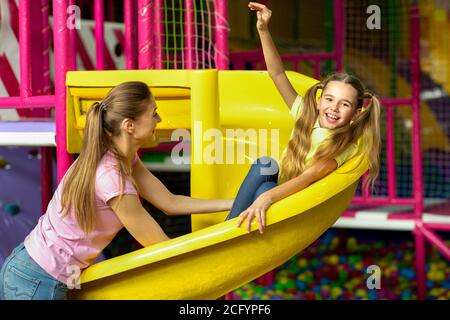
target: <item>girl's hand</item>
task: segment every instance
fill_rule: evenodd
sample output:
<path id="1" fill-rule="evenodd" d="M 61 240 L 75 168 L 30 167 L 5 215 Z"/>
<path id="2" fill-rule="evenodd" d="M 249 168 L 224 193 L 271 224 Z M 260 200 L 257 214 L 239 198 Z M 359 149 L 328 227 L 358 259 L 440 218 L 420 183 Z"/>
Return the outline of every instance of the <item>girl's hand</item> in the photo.
<path id="1" fill-rule="evenodd" d="M 247 232 L 250 233 L 251 224 L 255 216 L 258 224 L 258 228 L 261 234 L 263 233 L 266 225 L 266 212 L 267 208 L 271 205 L 271 200 L 263 194 L 257 198 L 249 208 L 244 211 L 239 215 L 238 228 L 247 217 Z"/>
<path id="2" fill-rule="evenodd" d="M 273 12 L 264 5 L 256 2 L 249 2 L 248 7 L 253 11 L 257 11 L 257 27 L 258 31 L 267 31 L 268 29 L 268 24 L 270 20 L 272 13 Z"/>

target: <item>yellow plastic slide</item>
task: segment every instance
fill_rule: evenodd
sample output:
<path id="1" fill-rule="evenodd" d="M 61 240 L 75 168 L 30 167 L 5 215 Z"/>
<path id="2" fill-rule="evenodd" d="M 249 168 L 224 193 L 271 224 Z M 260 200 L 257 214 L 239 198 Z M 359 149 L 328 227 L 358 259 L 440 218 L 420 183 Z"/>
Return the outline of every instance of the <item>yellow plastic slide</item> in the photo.
<path id="1" fill-rule="evenodd" d="M 308 246 L 333 225 L 352 200 L 360 176 L 367 170 L 367 160 L 359 154 L 337 170 L 309 187 L 272 205 L 267 212 L 267 230 L 260 235 L 254 222 L 251 234 L 236 226 L 237 219 L 223 222 L 228 212 L 192 215 L 192 233 L 92 265 L 83 272 L 81 278 L 81 290 L 70 290 L 72 299 L 216 299 L 277 267 Z M 111 87 L 125 81 L 142 81 L 147 83 L 156 97 L 159 112 L 163 120 L 158 126 L 157 135 L 161 142 L 173 135 L 191 139 L 191 196 L 199 198 L 227 198 L 234 197 L 251 164 L 258 156 L 269 155 L 278 159 L 289 138 L 293 123 L 283 102 L 266 72 L 248 71 L 139 70 L 135 71 L 89 71 L 69 72 L 67 76 L 67 139 L 69 152 L 79 152 L 86 109 L 92 102 L 101 99 Z M 317 80 L 289 71 L 288 76 L 301 95 Z M 184 128 L 184 135 L 180 135 L 179 128 Z"/>

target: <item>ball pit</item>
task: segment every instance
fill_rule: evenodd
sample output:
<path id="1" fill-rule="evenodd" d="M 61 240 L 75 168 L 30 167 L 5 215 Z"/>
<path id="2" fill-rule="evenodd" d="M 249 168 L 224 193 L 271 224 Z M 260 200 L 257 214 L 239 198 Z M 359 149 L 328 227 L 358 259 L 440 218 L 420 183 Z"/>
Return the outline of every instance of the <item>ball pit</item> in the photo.
<path id="1" fill-rule="evenodd" d="M 260 278 L 245 285 L 231 293 L 230 299 L 259 300 L 278 300 L 282 299 L 315 300 L 416 300 L 416 275 L 414 263 L 414 246 L 412 240 L 400 241 L 386 241 L 380 240 L 368 241 L 360 240 L 353 236 L 338 236 L 337 232 L 332 229 L 327 232 L 317 241 L 301 254 L 292 258 L 283 265 L 275 270 L 273 283 L 264 283 Z M 427 277 L 428 299 L 435 299 L 446 300 L 450 299 L 450 264 L 433 246 L 428 246 L 427 259 Z M 377 265 L 381 270 L 380 288 L 368 289 L 369 277 L 376 274 L 367 270 L 370 265 Z"/>

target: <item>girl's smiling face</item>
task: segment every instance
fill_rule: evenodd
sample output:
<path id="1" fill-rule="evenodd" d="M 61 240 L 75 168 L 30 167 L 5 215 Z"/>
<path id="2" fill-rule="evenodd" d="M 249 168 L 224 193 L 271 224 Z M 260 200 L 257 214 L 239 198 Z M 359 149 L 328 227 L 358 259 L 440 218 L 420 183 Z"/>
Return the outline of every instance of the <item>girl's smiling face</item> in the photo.
<path id="1" fill-rule="evenodd" d="M 339 128 L 349 124 L 355 115 L 361 110 L 357 105 L 357 90 L 352 85 L 338 81 L 330 81 L 324 89 L 321 96 L 318 101 L 317 108 L 319 112 L 319 123 L 322 128 L 333 129 Z"/>

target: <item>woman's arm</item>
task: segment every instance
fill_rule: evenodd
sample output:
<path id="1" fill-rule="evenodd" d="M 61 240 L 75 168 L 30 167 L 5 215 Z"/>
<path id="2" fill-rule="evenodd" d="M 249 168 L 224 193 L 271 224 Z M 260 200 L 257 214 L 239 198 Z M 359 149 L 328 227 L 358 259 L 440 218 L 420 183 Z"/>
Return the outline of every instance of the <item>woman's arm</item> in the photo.
<path id="1" fill-rule="evenodd" d="M 264 57 L 268 72 L 283 99 L 289 108 L 291 108 L 295 100 L 297 93 L 290 82 L 285 73 L 283 63 L 270 34 L 268 24 L 270 20 L 272 12 L 264 5 L 254 2 L 250 2 L 248 6 L 252 10 L 257 11 L 257 28 L 260 38 L 262 46 Z"/>
<path id="2" fill-rule="evenodd" d="M 333 159 L 327 161 L 322 165 L 317 164 L 313 165 L 307 169 L 300 175 L 260 195 L 249 208 L 240 214 L 238 222 L 239 227 L 246 218 L 247 220 L 247 231 L 250 232 L 250 227 L 254 217 L 256 217 L 257 222 L 260 233 L 263 233 L 266 223 L 266 211 L 271 204 L 282 199 L 307 187 L 314 182 L 324 177 L 337 168 L 337 162 Z"/>
<path id="3" fill-rule="evenodd" d="M 141 196 L 168 215 L 177 215 L 199 213 L 206 213 L 230 210 L 234 199 L 215 200 L 199 199 L 181 195 L 175 195 L 170 192 L 159 179 L 154 176 L 144 165 L 141 160 L 138 160 L 133 169 L 133 177 L 138 187 Z"/>
<path id="4" fill-rule="evenodd" d="M 115 197 L 108 201 L 109 204 L 130 234 L 143 246 L 147 246 L 170 239 L 164 232 L 157 222 L 153 218 L 145 209 L 136 195 L 130 195 L 126 194 L 119 200 L 119 196 Z"/>

